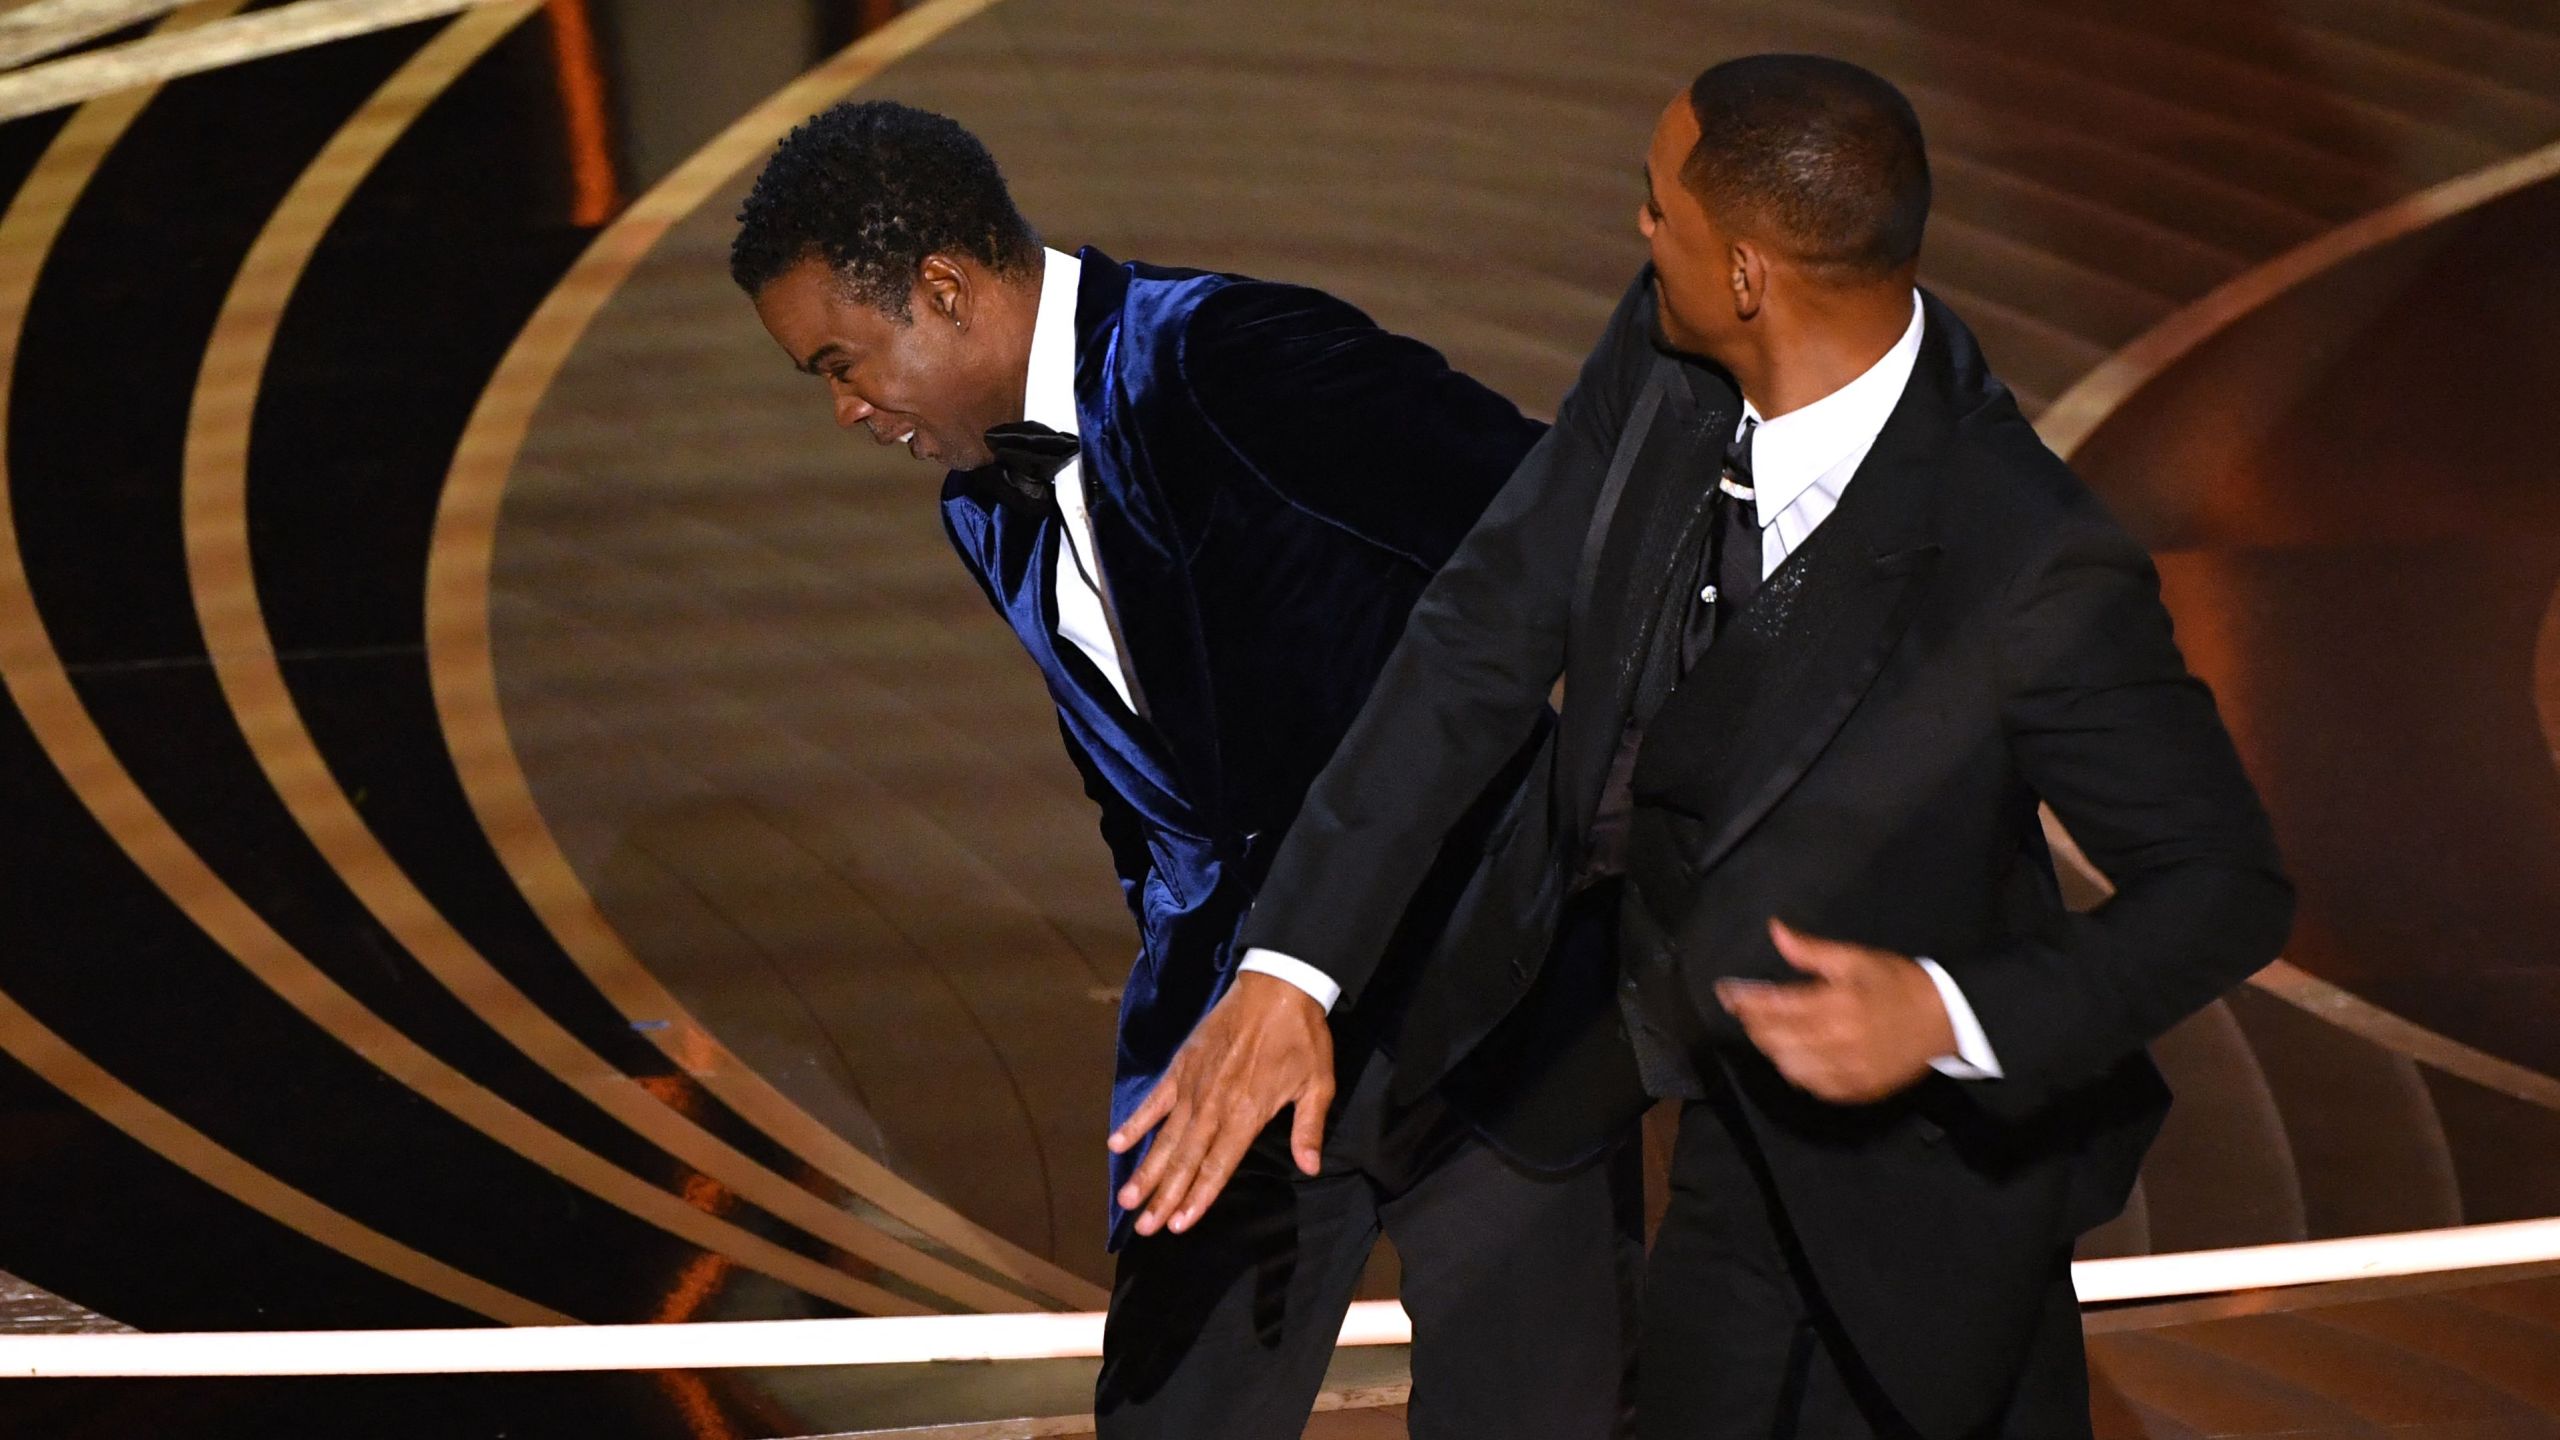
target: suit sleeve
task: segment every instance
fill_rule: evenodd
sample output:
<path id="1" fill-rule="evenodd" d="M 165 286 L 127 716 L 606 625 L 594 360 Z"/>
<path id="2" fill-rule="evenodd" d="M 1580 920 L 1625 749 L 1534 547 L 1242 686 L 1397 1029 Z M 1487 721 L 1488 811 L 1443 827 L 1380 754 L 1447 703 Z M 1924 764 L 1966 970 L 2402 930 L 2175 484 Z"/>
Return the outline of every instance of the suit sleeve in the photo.
<path id="1" fill-rule="evenodd" d="M 1344 1005 L 1355 1003 L 1446 833 L 1529 736 L 1563 667 L 1581 546 L 1624 415 L 1652 357 L 1641 314 L 1650 276 L 1639 276 L 1563 404 L 1557 425 L 1539 441 L 1421 596 L 1358 719 L 1307 797 L 1241 935 L 1241 946 L 1271 950 L 1310 964 L 1341 985 Z"/>
<path id="2" fill-rule="evenodd" d="M 1958 976 L 2007 1078 L 1995 1086 L 2021 1086 L 2030 1097 L 2090 1081 L 2275 958 L 2292 924 L 2293 893 L 2280 868 L 2272 830 L 2206 687 L 2184 667 L 2149 557 L 2110 522 L 2075 516 L 2012 588 L 2002 631 L 2004 717 L 2013 757 L 2022 774 L 2117 890 L 2099 909 L 1961 968 Z"/>
<path id="3" fill-rule="evenodd" d="M 1207 298 L 1189 320 L 1183 341 L 1182 374 L 1211 431 L 1264 483 L 1290 503 L 1432 571 L 1444 563 L 1545 429 L 1501 395 L 1453 368 L 1428 344 L 1382 329 L 1356 307 L 1322 292 L 1292 285 L 1240 280 Z"/>

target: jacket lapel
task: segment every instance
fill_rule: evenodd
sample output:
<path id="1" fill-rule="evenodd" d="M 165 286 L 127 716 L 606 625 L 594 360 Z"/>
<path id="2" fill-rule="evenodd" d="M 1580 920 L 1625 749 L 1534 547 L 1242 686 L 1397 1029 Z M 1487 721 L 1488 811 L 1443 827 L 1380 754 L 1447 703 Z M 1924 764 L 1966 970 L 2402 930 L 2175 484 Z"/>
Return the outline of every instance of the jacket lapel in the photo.
<path id="1" fill-rule="evenodd" d="M 1802 655 L 1773 657 L 1734 729 L 1717 746 L 1712 779 L 1697 792 L 1712 798 L 1708 813 L 1698 817 L 1707 840 L 1690 861 L 1700 874 L 1716 865 L 1799 783 L 1864 697 L 1902 633 L 1940 553 L 1933 544 L 1855 558 L 1819 634 L 1788 634 L 1780 644 L 1805 647 Z"/>
<path id="2" fill-rule="evenodd" d="M 1172 337 L 1141 333 L 1153 317 L 1132 299 L 1132 272 L 1097 249 L 1080 250 L 1075 389 L 1082 472 L 1103 588 L 1139 699 L 1193 811 L 1213 834 L 1219 807 L 1218 729 L 1195 590 L 1172 512 L 1133 433 L 1143 428 L 1151 396 L 1122 377 L 1149 371 L 1144 358 L 1127 349 L 1172 342 Z"/>
<path id="3" fill-rule="evenodd" d="M 1771 642 L 1774 649 L 1746 681 L 1754 686 L 1728 730 L 1698 738 L 1702 778 L 1670 788 L 1702 805 L 1693 818 L 1704 841 L 1685 858 L 1696 875 L 1714 868 L 1801 781 L 1869 691 L 1922 599 L 1940 554 L 1932 528 L 1937 462 L 1955 418 L 1954 369 L 1940 312 L 1932 308 L 1914 378 L 1830 517 L 1808 544 L 1831 547 Z M 1682 685 L 1712 691 L 1738 656 L 1719 643 Z M 1670 705 L 1649 738 L 1669 740 Z"/>
<path id="4" fill-rule="evenodd" d="M 1740 400 L 1722 374 L 1664 355 L 1646 389 L 1659 388 L 1659 403 L 1648 407 L 1640 395 L 1611 464 L 1629 466 L 1623 486 L 1604 485 L 1603 507 L 1593 521 L 1603 532 L 1582 615 L 1577 620 L 1567 676 L 1567 727 L 1559 742 L 1569 759 L 1565 778 L 1575 809 L 1566 833 L 1578 835 L 1586 830 L 1631 708 L 1680 540 L 1704 501 L 1711 463 L 1739 416 Z M 1575 704 L 1576 695 L 1606 696 L 1604 705 Z"/>

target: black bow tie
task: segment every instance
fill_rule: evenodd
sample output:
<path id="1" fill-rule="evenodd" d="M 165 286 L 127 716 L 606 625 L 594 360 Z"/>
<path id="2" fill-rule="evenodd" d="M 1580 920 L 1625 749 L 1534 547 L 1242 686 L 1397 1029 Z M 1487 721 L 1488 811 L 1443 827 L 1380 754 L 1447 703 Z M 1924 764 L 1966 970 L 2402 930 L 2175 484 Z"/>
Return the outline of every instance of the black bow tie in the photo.
<path id="1" fill-rule="evenodd" d="M 985 432 L 985 441 L 1009 495 L 1041 511 L 1050 503 L 1055 477 L 1079 452 L 1079 438 L 1036 422 L 1024 421 L 998 425 Z"/>

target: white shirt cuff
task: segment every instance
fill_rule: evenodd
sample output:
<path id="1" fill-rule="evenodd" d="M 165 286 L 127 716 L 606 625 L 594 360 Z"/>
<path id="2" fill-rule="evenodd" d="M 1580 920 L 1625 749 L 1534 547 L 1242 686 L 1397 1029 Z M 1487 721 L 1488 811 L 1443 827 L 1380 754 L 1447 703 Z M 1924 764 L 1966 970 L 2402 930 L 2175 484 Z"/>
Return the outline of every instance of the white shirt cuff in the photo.
<path id="1" fill-rule="evenodd" d="M 1940 1073 L 1959 1080 L 1997 1080 L 2003 1078 L 2003 1071 L 1975 1012 L 1952 977 L 1934 960 L 1920 957 L 1917 961 L 1935 985 L 1956 1038 L 1956 1055 L 1934 1059 L 1930 1066 Z"/>
<path id="2" fill-rule="evenodd" d="M 1328 1015 L 1341 994 L 1341 986 L 1318 969 L 1292 957 L 1267 949 L 1249 949 L 1237 969 L 1268 975 L 1308 994 Z"/>

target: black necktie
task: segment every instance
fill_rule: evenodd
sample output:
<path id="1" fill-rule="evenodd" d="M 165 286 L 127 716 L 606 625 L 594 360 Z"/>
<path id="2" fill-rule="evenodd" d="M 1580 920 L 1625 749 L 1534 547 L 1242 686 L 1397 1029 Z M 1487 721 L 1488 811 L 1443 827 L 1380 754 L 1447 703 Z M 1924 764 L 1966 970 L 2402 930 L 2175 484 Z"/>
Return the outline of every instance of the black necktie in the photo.
<path id="1" fill-rule="evenodd" d="M 1698 662 L 1726 618 L 1739 611 L 1761 584 L 1762 544 L 1751 465 L 1751 448 L 1757 420 L 1745 418 L 1740 434 L 1728 444 L 1714 502 L 1716 509 L 1709 543 L 1702 554 L 1682 634 L 1681 665 L 1684 674 Z"/>
<path id="2" fill-rule="evenodd" d="M 1052 503 L 1055 477 L 1079 452 L 1079 438 L 1036 422 L 1022 421 L 998 425 L 985 432 L 985 440 L 1004 484 L 1007 500 L 1019 500 L 1034 513 L 1045 513 Z"/>

